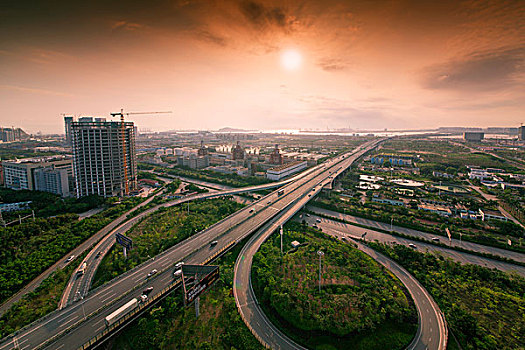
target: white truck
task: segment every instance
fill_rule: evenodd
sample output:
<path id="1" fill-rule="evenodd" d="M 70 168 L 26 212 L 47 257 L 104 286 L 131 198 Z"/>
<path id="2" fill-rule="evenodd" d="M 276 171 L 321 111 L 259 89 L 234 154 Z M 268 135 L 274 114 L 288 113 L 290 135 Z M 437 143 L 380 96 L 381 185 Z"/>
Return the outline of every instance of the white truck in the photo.
<path id="1" fill-rule="evenodd" d="M 134 298 L 122 306 L 106 317 L 105 318 L 105 322 L 108 327 L 115 323 L 116 322 L 121 318 L 127 314 L 138 306 L 139 302 L 137 298 Z"/>

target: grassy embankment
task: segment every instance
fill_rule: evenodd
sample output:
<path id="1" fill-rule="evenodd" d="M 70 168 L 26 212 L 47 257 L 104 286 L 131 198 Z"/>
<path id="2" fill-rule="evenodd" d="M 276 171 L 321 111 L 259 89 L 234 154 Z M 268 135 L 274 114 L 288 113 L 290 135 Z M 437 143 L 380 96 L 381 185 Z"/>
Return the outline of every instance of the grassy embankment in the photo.
<path id="1" fill-rule="evenodd" d="M 520 276 L 473 265 L 463 265 L 438 255 L 418 252 L 402 245 L 392 246 L 376 243 L 368 243 L 371 247 L 397 261 L 417 278 L 431 294 L 445 315 L 450 330 L 449 349 L 460 349 L 454 340 L 457 339 L 463 350 L 485 349 L 496 350 L 525 349 L 525 279 Z"/>
<path id="2" fill-rule="evenodd" d="M 326 237 L 321 233 L 296 223 L 290 223 L 284 236 L 286 251 L 290 246 L 290 242 L 296 240 L 305 244 L 296 250 L 289 250 L 281 259 L 279 238 L 277 234 L 264 244 L 254 258 L 253 281 L 256 294 L 267 315 L 289 336 L 312 349 L 402 349 L 412 340 L 417 327 L 417 315 L 412 301 L 407 291 L 398 279 L 368 256 L 351 246 Z M 319 249 L 323 251 L 322 265 L 321 294 L 318 290 Z"/>

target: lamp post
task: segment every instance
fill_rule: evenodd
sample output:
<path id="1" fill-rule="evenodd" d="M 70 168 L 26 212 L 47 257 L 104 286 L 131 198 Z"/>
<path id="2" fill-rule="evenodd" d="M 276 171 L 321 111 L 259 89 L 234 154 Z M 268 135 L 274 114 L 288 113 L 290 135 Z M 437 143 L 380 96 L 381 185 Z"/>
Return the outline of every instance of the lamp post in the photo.
<path id="1" fill-rule="evenodd" d="M 324 254 L 324 252 L 320 250 L 316 253 L 319 255 L 319 294 L 321 291 L 321 271 L 322 267 L 321 263 L 322 257 Z"/>
<path id="2" fill-rule="evenodd" d="M 81 305 L 83 313 L 84 319 L 86 319 L 86 315 L 85 312 L 83 299 L 84 299 L 80 292 L 81 291 L 77 291 L 77 294 L 80 296 L 81 300 Z"/>

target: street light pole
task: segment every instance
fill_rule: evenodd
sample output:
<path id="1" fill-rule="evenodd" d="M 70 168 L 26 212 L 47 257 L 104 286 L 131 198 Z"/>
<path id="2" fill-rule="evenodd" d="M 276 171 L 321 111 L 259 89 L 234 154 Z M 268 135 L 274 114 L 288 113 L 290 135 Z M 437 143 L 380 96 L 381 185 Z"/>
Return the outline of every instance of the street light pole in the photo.
<path id="1" fill-rule="evenodd" d="M 321 262 L 322 257 L 324 254 L 324 252 L 320 250 L 316 253 L 319 255 L 319 294 L 321 291 L 321 271 L 322 267 Z"/>
<path id="2" fill-rule="evenodd" d="M 83 299 L 84 299 L 80 292 L 81 291 L 77 291 L 77 294 L 80 296 L 81 300 L 81 305 L 83 313 L 84 319 L 86 319 L 86 315 L 85 312 Z"/>
<path id="3" fill-rule="evenodd" d="M 281 224 L 280 229 L 280 235 L 281 251 L 281 256 L 283 253 L 283 227 Z"/>

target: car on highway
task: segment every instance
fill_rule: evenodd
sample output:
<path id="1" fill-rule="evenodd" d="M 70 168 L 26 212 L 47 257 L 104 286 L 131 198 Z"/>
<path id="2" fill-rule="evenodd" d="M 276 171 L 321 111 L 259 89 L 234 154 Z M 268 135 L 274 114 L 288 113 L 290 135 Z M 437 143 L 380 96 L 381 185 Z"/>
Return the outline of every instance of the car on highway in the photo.
<path id="1" fill-rule="evenodd" d="M 306 216 L 308 217 L 312 216 L 311 215 L 307 213 Z"/>
<path id="2" fill-rule="evenodd" d="M 308 197 L 311 197 L 311 194 L 308 194 Z"/>
<path id="3" fill-rule="evenodd" d="M 440 239 L 436 237 L 432 237 L 432 241 L 437 242 L 441 241 L 440 240 Z"/>
<path id="4" fill-rule="evenodd" d="M 154 269 L 150 272 L 149 272 L 146 278 L 149 278 L 156 274 L 158 272 L 157 269 Z"/>
<path id="5" fill-rule="evenodd" d="M 218 241 L 214 240 L 216 241 L 212 241 L 210 244 L 210 247 L 213 247 L 217 245 L 218 243 Z"/>
<path id="6" fill-rule="evenodd" d="M 415 244 L 411 243 L 409 243 L 408 246 L 414 249 L 418 248 L 417 247 Z"/>
<path id="7" fill-rule="evenodd" d="M 321 223 L 321 221 L 318 217 L 316 220 L 317 223 Z"/>
<path id="8" fill-rule="evenodd" d="M 75 257 L 75 255 L 71 255 L 71 256 L 67 258 L 65 262 L 68 263 L 72 261 Z"/>
<path id="9" fill-rule="evenodd" d="M 140 302 L 143 302 L 147 301 L 148 297 L 148 296 L 143 294 L 143 295 L 140 296 Z"/>
<path id="10" fill-rule="evenodd" d="M 174 268 L 178 268 L 182 267 L 183 264 L 184 266 L 184 261 L 181 261 L 174 265 L 176 267 Z"/>
<path id="11" fill-rule="evenodd" d="M 252 209 L 251 208 L 249 212 L 252 213 L 255 211 L 253 208 Z"/>
<path id="12" fill-rule="evenodd" d="M 149 287 L 143 290 L 142 294 L 145 295 L 149 295 L 152 291 L 155 288 L 152 286 Z"/>
<path id="13" fill-rule="evenodd" d="M 178 276 L 182 275 L 182 269 L 177 269 L 179 270 L 176 270 L 173 274 L 174 277 L 178 277 Z"/>
<path id="14" fill-rule="evenodd" d="M 267 204 L 271 204 L 271 201 L 267 201 Z"/>
<path id="15" fill-rule="evenodd" d="M 97 259 L 101 256 L 101 252 L 99 251 L 95 256 L 94 258 Z"/>

